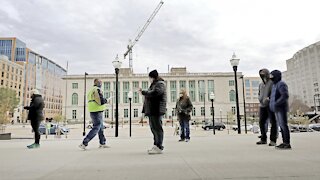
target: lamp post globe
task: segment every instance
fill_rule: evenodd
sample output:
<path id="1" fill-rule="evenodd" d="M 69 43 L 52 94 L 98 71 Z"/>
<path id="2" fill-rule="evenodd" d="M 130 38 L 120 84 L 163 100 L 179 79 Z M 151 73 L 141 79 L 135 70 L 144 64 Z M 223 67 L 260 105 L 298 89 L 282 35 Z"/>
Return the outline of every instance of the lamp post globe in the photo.
<path id="1" fill-rule="evenodd" d="M 236 108 L 237 118 L 238 134 L 241 134 L 240 118 L 239 105 L 238 91 L 237 74 L 237 68 L 239 64 L 240 59 L 236 57 L 235 53 L 234 52 L 230 61 L 231 66 L 233 67 L 235 82 L 236 98 Z"/>
<path id="2" fill-rule="evenodd" d="M 119 59 L 118 54 L 115 59 L 112 63 L 115 69 L 116 77 L 116 106 L 115 119 L 116 117 L 115 122 L 115 137 L 118 137 L 118 133 L 119 119 L 119 114 L 118 103 L 119 105 L 118 98 L 118 94 L 119 96 L 118 89 L 119 89 L 118 84 L 118 78 L 119 70 L 122 64 L 122 63 Z"/>

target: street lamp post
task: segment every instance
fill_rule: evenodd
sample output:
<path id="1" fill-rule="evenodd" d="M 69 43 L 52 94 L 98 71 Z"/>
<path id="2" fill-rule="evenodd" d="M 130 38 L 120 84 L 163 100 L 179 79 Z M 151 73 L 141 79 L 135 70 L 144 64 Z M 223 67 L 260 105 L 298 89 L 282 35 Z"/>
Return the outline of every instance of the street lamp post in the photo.
<path id="1" fill-rule="evenodd" d="M 114 114 L 114 110 L 113 106 L 114 100 L 113 102 L 114 93 L 115 92 L 111 91 L 111 95 L 112 93 L 111 98 L 111 111 L 112 109 L 111 114 L 111 128 L 113 128 L 113 122 Z"/>
<path id="2" fill-rule="evenodd" d="M 83 120 L 84 118 L 83 127 L 83 136 L 85 136 L 86 132 L 85 131 L 86 117 L 86 80 L 88 73 L 85 72 L 84 77 L 84 114 L 83 112 L 84 116 Z"/>
<path id="3" fill-rule="evenodd" d="M 210 98 L 212 105 L 211 109 L 212 107 L 212 116 L 213 120 L 212 118 L 213 124 L 213 133 L 215 136 L 215 128 L 214 113 L 214 108 L 213 104 L 215 97 L 214 93 L 212 91 L 210 94 Z"/>
<path id="4" fill-rule="evenodd" d="M 220 107 L 220 120 L 222 124 L 222 109 Z"/>
<path id="5" fill-rule="evenodd" d="M 244 116 L 245 128 L 245 132 L 247 135 L 247 123 L 246 112 L 246 108 L 245 95 L 244 80 L 244 76 L 239 77 L 242 79 L 243 93 L 243 100 L 244 112 Z"/>
<path id="6" fill-rule="evenodd" d="M 129 104 L 129 135 L 131 138 L 132 126 L 132 109 L 131 105 L 133 94 L 131 90 L 128 94 Z"/>
<path id="7" fill-rule="evenodd" d="M 119 119 L 119 115 L 118 102 L 119 104 L 118 99 L 118 78 L 119 70 L 121 66 L 122 62 L 119 59 L 118 55 L 117 55 L 115 60 L 112 62 L 115 69 L 116 77 L 116 114 L 115 112 L 116 117 L 115 122 L 116 120 L 115 125 L 115 137 L 118 137 L 118 133 Z"/>
<path id="8" fill-rule="evenodd" d="M 236 102 L 237 118 L 238 134 L 241 134 L 240 117 L 239 108 L 238 88 L 237 77 L 237 68 L 239 64 L 240 59 L 237 58 L 235 54 L 236 53 L 234 53 L 231 60 L 230 61 L 232 67 L 233 67 L 235 82 L 236 98 Z"/>

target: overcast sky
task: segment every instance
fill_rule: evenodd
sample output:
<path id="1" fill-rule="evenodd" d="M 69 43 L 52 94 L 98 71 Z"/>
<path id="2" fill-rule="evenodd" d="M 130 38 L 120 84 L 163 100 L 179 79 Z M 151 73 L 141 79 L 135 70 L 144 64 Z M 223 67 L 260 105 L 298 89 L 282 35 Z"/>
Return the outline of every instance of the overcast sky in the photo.
<path id="1" fill-rule="evenodd" d="M 161 72 L 167 72 L 168 67 L 187 67 L 189 72 L 228 72 L 232 69 L 229 61 L 234 51 L 240 59 L 240 64 L 238 69 L 246 75 L 257 75 L 258 70 L 264 67 L 272 69 L 286 70 L 286 60 L 290 58 L 299 50 L 320 40 L 319 6 L 320 8 L 320 0 L 164 0 L 164 4 L 155 18 L 136 45 L 133 50 L 133 67 L 135 73 L 145 73 L 149 69 L 157 69 Z M 0 0 L 0 37 L 17 37 L 26 43 L 29 48 L 55 61 L 64 67 L 69 60 L 69 74 L 98 73 L 114 73 L 112 63 L 117 53 L 122 56 L 125 51 L 129 38 L 134 39 L 139 31 L 161 0 Z M 125 59 L 122 67 L 129 67 L 128 59 Z"/>

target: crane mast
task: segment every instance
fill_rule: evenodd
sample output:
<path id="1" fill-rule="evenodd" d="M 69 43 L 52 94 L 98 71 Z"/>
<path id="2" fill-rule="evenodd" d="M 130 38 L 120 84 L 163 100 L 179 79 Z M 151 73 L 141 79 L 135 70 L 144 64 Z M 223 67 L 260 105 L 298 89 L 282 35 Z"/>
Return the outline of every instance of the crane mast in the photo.
<path id="1" fill-rule="evenodd" d="M 134 40 L 134 41 L 129 40 L 129 44 L 127 46 L 127 50 L 124 54 L 124 60 L 128 54 L 129 56 L 129 66 L 132 70 L 132 49 L 137 42 L 138 42 L 140 38 L 143 34 L 156 15 L 158 13 L 164 2 L 161 0 L 157 7 L 156 8 L 148 19 L 147 21 L 142 28 Z"/>

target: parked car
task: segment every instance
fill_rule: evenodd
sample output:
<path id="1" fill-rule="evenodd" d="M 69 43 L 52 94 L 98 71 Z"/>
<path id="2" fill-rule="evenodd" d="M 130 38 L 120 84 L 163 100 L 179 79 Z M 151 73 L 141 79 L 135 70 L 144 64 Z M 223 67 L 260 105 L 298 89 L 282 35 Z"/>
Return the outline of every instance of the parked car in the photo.
<path id="1" fill-rule="evenodd" d="M 310 123 L 309 128 L 315 131 L 320 131 L 320 124 L 311 124 Z"/>
<path id="2" fill-rule="evenodd" d="M 70 129 L 61 125 L 51 123 L 50 126 L 50 128 L 48 132 L 49 135 L 56 134 L 57 129 L 59 129 L 61 134 L 65 134 L 70 132 Z M 42 134 L 46 134 L 46 124 L 40 124 L 39 129 L 39 133 Z M 33 133 L 33 130 L 32 131 Z"/>
<path id="3" fill-rule="evenodd" d="M 219 122 L 215 122 L 215 127 L 214 125 L 215 129 L 220 130 L 222 130 L 226 128 L 226 127 L 223 123 Z M 201 127 L 205 130 L 208 130 L 213 129 L 213 124 L 214 123 L 210 122 L 208 123 L 207 123 Z"/>
<path id="4" fill-rule="evenodd" d="M 252 131 L 253 125 L 249 124 L 247 124 L 247 131 Z M 238 126 L 237 125 L 233 125 L 232 128 L 235 132 L 236 131 L 238 130 Z M 241 127 L 241 131 L 245 131 L 245 125 L 241 125 L 240 129 Z"/>
<path id="5" fill-rule="evenodd" d="M 289 125 L 289 128 L 290 132 L 313 132 L 313 129 L 311 128 L 308 127 L 310 126 L 296 125 L 293 124 Z"/>

